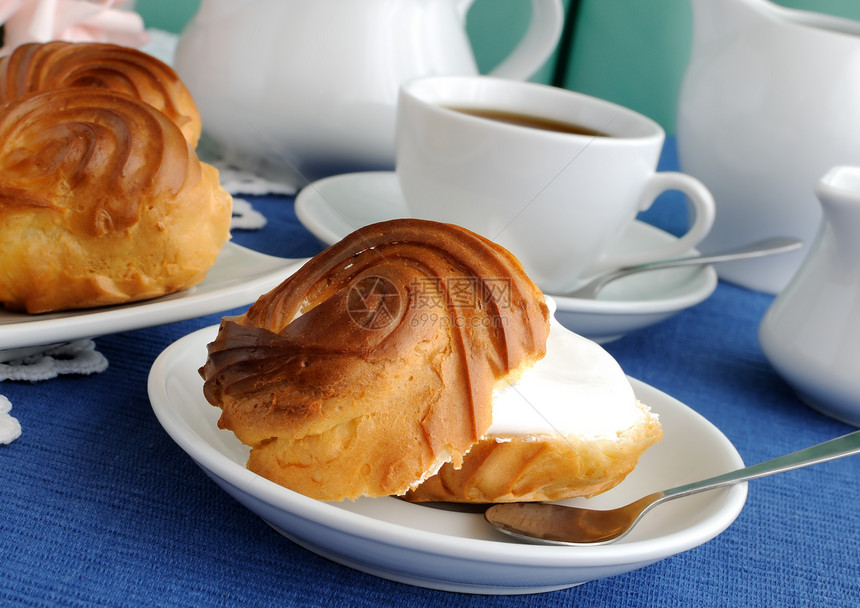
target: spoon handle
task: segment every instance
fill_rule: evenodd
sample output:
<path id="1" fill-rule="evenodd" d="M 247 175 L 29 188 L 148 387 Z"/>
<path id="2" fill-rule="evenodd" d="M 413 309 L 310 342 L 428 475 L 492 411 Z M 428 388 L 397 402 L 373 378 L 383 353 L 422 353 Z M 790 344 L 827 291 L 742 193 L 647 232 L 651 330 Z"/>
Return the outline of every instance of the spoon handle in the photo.
<path id="1" fill-rule="evenodd" d="M 745 481 L 779 473 L 860 453 L 860 430 L 833 440 L 745 468 L 660 492 L 653 493 L 625 506 L 608 510 L 594 510 L 549 503 L 510 503 L 493 505 L 485 511 L 484 517 L 491 524 L 503 532 L 522 539 L 550 544 L 573 545 L 594 545 L 612 542 L 626 535 L 646 513 L 656 506 L 673 499 Z"/>
<path id="2" fill-rule="evenodd" d="M 802 241 L 792 237 L 771 237 L 737 249 L 706 255 L 701 255 L 657 261 L 638 265 L 625 267 L 598 277 L 589 282 L 572 292 L 568 293 L 566 297 L 587 298 L 593 298 L 609 283 L 617 279 L 644 271 L 723 262 L 742 259 L 747 259 L 787 252 L 802 247 Z"/>
<path id="3" fill-rule="evenodd" d="M 748 467 L 696 482 L 680 486 L 664 491 L 661 502 L 670 498 L 675 498 L 740 482 L 763 477 L 836 459 L 854 454 L 860 453 L 860 431 L 856 431 L 838 438 Z"/>
<path id="4" fill-rule="evenodd" d="M 802 247 L 802 241 L 793 237 L 773 237 L 752 243 L 746 246 L 722 252 L 652 262 L 626 268 L 621 270 L 646 270 L 713 263 L 767 256 L 779 253 L 783 253 Z"/>

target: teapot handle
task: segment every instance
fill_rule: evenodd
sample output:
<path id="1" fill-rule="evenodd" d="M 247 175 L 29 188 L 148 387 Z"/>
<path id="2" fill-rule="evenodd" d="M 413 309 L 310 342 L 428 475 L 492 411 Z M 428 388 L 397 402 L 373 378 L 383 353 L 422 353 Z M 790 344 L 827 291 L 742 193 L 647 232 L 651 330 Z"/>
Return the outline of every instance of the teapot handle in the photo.
<path id="1" fill-rule="evenodd" d="M 564 10 L 561 0 L 531 0 L 532 8 L 532 15 L 529 27 L 520 42 L 505 59 L 490 71 L 488 75 L 503 78 L 518 80 L 525 80 L 533 75 L 553 53 L 560 38 L 564 23 Z M 465 3 L 465 9 L 471 4 L 470 0 Z"/>

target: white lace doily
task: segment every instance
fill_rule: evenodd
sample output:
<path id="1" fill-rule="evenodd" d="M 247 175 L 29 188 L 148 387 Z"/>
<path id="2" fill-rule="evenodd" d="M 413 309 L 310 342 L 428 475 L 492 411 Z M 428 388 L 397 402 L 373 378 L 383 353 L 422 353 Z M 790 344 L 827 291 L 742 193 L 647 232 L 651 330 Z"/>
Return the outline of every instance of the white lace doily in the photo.
<path id="1" fill-rule="evenodd" d="M 80 374 L 87 375 L 104 371 L 108 365 L 107 359 L 95 349 L 95 344 L 92 340 L 86 339 L 47 347 L 37 353 L 27 348 L 28 353 L 18 358 L 11 358 L 0 364 L 0 382 L 6 380 L 29 381 L 34 382 L 54 378 L 62 374 Z M 6 397 L 0 394 L 0 444 L 9 444 L 21 435 L 21 425 L 11 414 L 12 405 Z"/>
<path id="2" fill-rule="evenodd" d="M 12 403 L 4 396 L 0 394 L 0 444 L 7 445 L 16 439 L 21 435 L 21 427 L 19 421 L 11 415 Z"/>
<path id="3" fill-rule="evenodd" d="M 91 374 L 100 372 L 107 368 L 109 362 L 102 354 L 95 350 L 95 343 L 91 340 L 85 339 L 48 347 L 42 351 L 27 355 L 21 358 L 12 359 L 0 364 L 0 381 L 8 380 L 25 381 L 40 381 L 54 378 L 62 374 Z"/>
<path id="4" fill-rule="evenodd" d="M 254 173 L 236 167 L 219 160 L 207 160 L 219 170 L 221 185 L 232 195 L 264 195 L 268 194 L 285 195 L 294 195 L 297 190 L 295 186 L 289 183 L 272 181 Z"/>
<path id="5" fill-rule="evenodd" d="M 267 221 L 264 215 L 254 209 L 250 203 L 245 199 L 233 197 L 233 215 L 231 225 L 231 229 L 252 230 L 261 229 L 266 225 Z"/>

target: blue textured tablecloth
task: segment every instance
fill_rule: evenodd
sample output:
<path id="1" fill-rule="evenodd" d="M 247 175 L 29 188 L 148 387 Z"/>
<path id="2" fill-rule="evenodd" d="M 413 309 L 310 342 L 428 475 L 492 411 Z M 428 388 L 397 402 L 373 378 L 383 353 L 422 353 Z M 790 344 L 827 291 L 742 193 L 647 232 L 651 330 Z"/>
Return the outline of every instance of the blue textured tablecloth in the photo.
<path id="1" fill-rule="evenodd" d="M 155 419 L 146 392 L 147 373 L 156 356 L 172 342 L 193 330 L 217 323 L 221 314 L 96 339 L 97 349 L 111 361 L 108 370 L 93 376 L 69 376 L 38 383 L 0 382 L 24 433 L 0 452 L 0 605 L 319 606 L 848 606 L 860 606 L 860 459 L 850 458 L 752 482 L 744 511 L 728 530 L 705 545 L 634 572 L 553 593 L 522 596 L 476 596 L 434 591 L 386 581 L 330 562 L 291 543 L 223 492 L 174 444 Z M 773 297 L 722 283 L 707 301 L 658 325 L 633 333 L 607 347 L 629 374 L 676 397 L 720 427 L 750 464 L 841 435 L 853 429 L 808 409 L 770 367 L 757 342 L 757 328 Z M 270 222 L 262 231 L 234 233 L 235 242 L 274 255 L 293 257 L 311 256 L 322 248 L 297 222 L 290 198 L 250 197 L 254 205 Z M 673 233 L 685 227 L 683 202 L 668 197 L 644 217 Z M 677 166 L 671 144 L 664 155 L 663 169 Z"/>

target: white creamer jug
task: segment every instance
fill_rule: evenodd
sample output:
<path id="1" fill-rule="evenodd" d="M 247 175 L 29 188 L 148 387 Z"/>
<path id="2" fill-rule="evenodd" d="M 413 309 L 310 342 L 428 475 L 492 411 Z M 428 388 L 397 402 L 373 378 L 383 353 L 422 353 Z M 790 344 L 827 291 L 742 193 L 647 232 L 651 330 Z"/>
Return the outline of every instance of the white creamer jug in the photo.
<path id="1" fill-rule="evenodd" d="M 820 180 L 815 191 L 823 212 L 817 235 L 803 264 L 784 291 L 779 294 L 766 313 L 759 330 L 759 338 L 766 356 L 776 369 L 807 403 L 826 414 L 853 425 L 860 426 L 860 167 L 841 166 L 833 168 Z"/>
<path id="2" fill-rule="evenodd" d="M 477 67 L 464 27 L 471 0 L 203 0 L 198 12 L 180 36 L 175 61 L 176 69 L 192 93 L 200 109 L 205 130 L 227 160 L 246 168 L 301 184 L 328 175 L 350 171 L 393 168 L 395 109 L 398 85 L 409 77 L 434 74 L 477 74 Z M 555 49 L 565 19 L 561 0 L 531 0 L 532 19 L 525 36 L 493 73 L 504 78 L 526 79 L 539 69 Z"/>
<path id="3" fill-rule="evenodd" d="M 860 164 L 860 22 L 783 8 L 764 0 L 692 0 L 694 23 L 692 52 L 680 93 L 676 127 L 680 169 L 700 179 L 713 192 L 717 210 L 714 226 L 699 248 L 704 254 L 777 235 L 800 237 L 808 246 L 814 236 L 822 213 L 809 187 L 833 165 Z M 795 273 L 809 247 L 795 253 L 721 265 L 719 276 L 740 285 L 770 293 L 779 293 Z"/>

